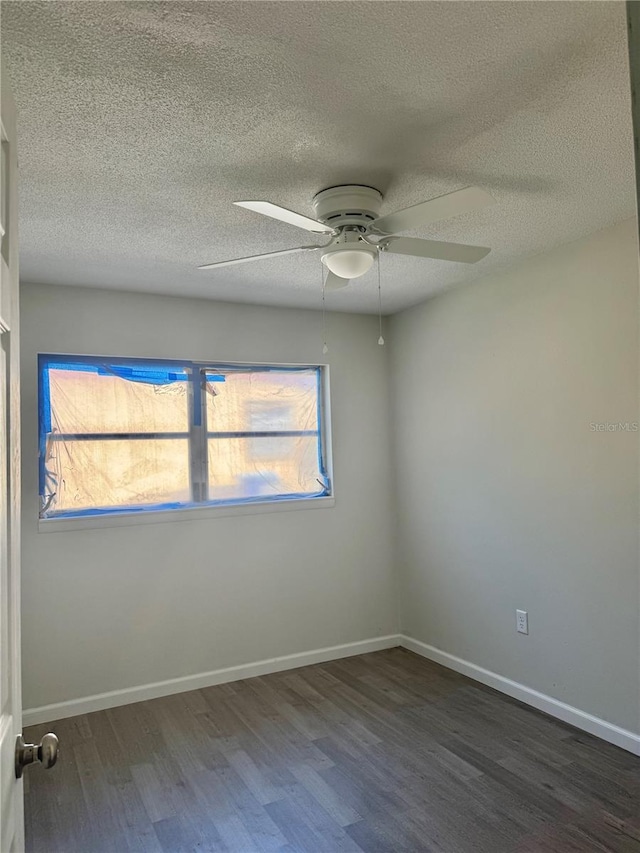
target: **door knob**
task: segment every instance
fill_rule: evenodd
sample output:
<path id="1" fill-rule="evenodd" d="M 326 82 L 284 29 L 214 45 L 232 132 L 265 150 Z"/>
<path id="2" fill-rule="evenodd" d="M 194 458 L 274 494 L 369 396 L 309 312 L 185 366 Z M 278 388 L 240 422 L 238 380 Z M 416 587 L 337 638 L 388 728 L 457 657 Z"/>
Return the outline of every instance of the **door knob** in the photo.
<path id="1" fill-rule="evenodd" d="M 15 761 L 15 774 L 17 779 L 21 778 L 24 768 L 36 762 L 41 762 L 46 769 L 53 767 L 57 761 L 59 744 L 58 738 L 54 733 L 49 733 L 44 735 L 39 744 L 26 744 L 21 734 L 16 738 Z"/>

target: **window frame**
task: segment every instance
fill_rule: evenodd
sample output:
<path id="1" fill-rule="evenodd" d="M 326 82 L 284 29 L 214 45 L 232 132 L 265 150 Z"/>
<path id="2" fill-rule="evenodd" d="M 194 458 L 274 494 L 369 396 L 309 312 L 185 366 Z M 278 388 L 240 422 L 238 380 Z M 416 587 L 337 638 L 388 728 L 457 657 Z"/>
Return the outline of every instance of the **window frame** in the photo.
<path id="1" fill-rule="evenodd" d="M 167 359 L 161 358 L 100 356 L 75 354 L 39 353 L 37 358 L 38 370 L 38 501 L 40 506 L 38 528 L 40 532 L 87 527 L 103 527 L 185 520 L 210 517 L 303 509 L 335 505 L 333 479 L 330 426 L 329 365 L 323 364 L 266 363 Z M 102 433 L 82 434 L 81 440 L 187 439 L 188 444 L 191 500 L 187 502 L 106 508 L 100 507 L 61 511 L 42 517 L 42 500 L 46 475 L 46 456 L 51 433 L 49 394 L 44 386 L 45 368 L 66 362 L 72 364 L 119 365 L 149 367 L 155 366 L 187 374 L 188 431 L 183 433 L 168 432 L 132 433 Z M 282 431 L 290 435 L 306 433 L 318 435 L 318 467 L 326 484 L 317 494 L 288 494 L 227 499 L 208 500 L 208 442 L 211 437 L 224 437 L 228 434 L 211 430 L 207 424 L 206 395 L 203 391 L 206 374 L 225 370 L 244 372 L 284 372 L 315 371 L 317 375 L 317 429 L 312 431 Z M 270 437 L 279 435 L 278 431 L 249 431 L 242 432 L 242 437 L 255 437 L 264 432 Z M 77 438 L 76 434 L 63 434 L 52 440 L 61 441 Z"/>

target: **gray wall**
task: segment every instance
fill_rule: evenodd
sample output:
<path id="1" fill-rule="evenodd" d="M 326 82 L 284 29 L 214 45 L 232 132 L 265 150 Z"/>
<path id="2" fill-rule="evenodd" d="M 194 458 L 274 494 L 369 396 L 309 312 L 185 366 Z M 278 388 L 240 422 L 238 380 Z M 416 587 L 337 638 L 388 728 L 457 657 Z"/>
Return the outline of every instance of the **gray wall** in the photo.
<path id="1" fill-rule="evenodd" d="M 76 288 L 22 285 L 23 470 L 23 706 L 27 708 L 392 633 L 397 631 L 392 549 L 386 349 L 377 346 L 377 318 L 332 314 L 328 316 L 330 354 L 322 357 L 321 316 L 318 312 L 274 309 Z M 39 534 L 37 518 L 37 396 L 36 353 L 53 352 L 269 362 L 330 363 L 336 505 L 332 508 Z"/>
<path id="2" fill-rule="evenodd" d="M 639 690 L 640 656 L 638 574 L 638 432 L 593 431 L 590 423 L 638 422 L 638 257 L 636 221 L 629 221 L 524 263 L 512 270 L 440 296 L 415 309 L 393 316 L 389 332 L 397 478 L 401 629 L 412 637 L 629 729 L 640 731 Z M 515 632 L 515 608 L 529 610 L 530 636 Z"/>

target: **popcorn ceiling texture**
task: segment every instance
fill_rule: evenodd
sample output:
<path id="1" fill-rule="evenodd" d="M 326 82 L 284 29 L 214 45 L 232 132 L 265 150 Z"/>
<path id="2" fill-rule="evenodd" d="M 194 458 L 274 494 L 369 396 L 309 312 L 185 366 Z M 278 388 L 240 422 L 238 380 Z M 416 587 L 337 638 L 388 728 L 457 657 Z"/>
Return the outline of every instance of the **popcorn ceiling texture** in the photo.
<path id="1" fill-rule="evenodd" d="M 632 136 L 624 3 L 612 2 L 295 2 L 1 2 L 2 48 L 19 110 L 21 182 L 21 271 L 23 281 L 104 287 L 284 306 L 320 307 L 320 264 L 313 256 L 293 256 L 208 272 L 194 269 L 202 263 L 312 243 L 314 235 L 231 206 L 237 198 L 265 198 L 310 215 L 313 194 L 338 183 L 365 183 L 384 192 L 383 213 L 471 184 L 478 184 L 496 196 L 496 206 L 435 225 L 412 235 L 492 246 L 494 251 L 475 267 L 396 256 L 382 257 L 383 310 L 390 313 L 412 305 L 445 288 L 468 281 L 635 214 Z M 376 270 L 326 298 L 329 309 L 363 312 L 377 311 Z"/>

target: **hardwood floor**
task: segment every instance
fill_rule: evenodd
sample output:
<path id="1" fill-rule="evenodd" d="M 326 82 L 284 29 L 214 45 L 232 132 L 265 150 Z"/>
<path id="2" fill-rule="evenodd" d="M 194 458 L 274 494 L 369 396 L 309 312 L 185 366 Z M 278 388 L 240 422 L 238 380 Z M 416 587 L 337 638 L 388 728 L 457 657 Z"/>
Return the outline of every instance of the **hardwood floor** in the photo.
<path id="1" fill-rule="evenodd" d="M 384 651 L 89 714 L 27 729 L 27 739 L 38 740 L 47 730 L 57 731 L 62 745 L 58 765 L 49 772 L 35 766 L 26 772 L 26 825 L 28 853 L 77 853 L 140 851 L 271 851 L 308 853 L 434 851 L 451 853 L 640 852 L 640 759 L 400 648 Z"/>

